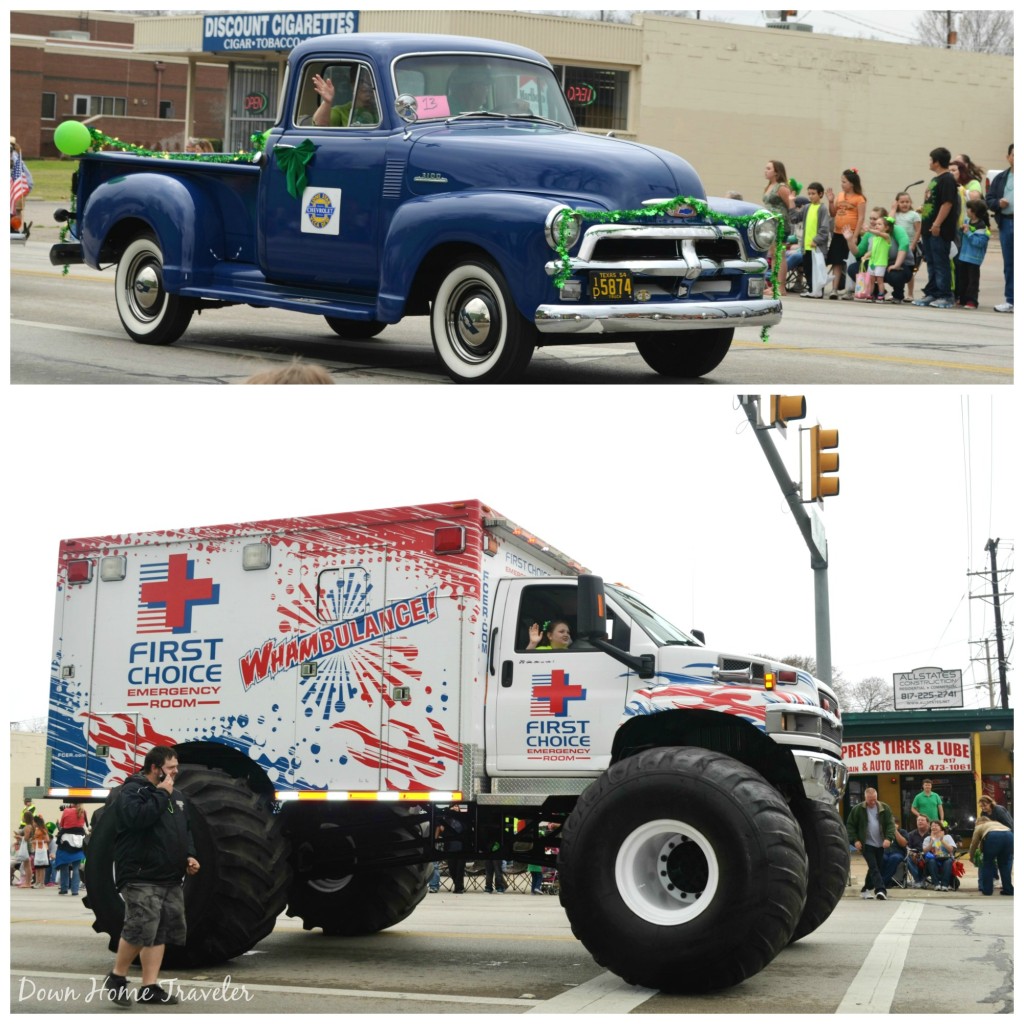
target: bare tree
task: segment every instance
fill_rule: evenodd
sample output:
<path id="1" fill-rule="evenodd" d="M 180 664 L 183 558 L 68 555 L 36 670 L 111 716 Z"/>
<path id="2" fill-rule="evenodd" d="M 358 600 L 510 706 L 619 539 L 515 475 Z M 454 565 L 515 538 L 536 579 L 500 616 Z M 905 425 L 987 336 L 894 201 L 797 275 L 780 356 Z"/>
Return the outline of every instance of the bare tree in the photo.
<path id="1" fill-rule="evenodd" d="M 955 48 L 968 51 L 1013 56 L 1014 13 L 1010 10 L 974 11 L 925 11 L 914 23 L 923 45 L 946 48 L 949 31 L 956 31 L 958 38 Z"/>
<path id="2" fill-rule="evenodd" d="M 894 710 L 894 697 L 892 683 L 878 677 L 869 677 L 851 686 L 846 710 L 861 712 L 878 712 Z"/>
<path id="3" fill-rule="evenodd" d="M 827 683 L 835 693 L 839 701 L 841 710 L 860 710 L 850 706 L 852 698 L 850 686 L 839 668 L 832 666 L 832 679 Z M 816 659 L 810 656 L 790 655 L 778 660 L 784 663 L 806 671 L 817 678 L 817 670 Z"/>
<path id="4" fill-rule="evenodd" d="M 46 731 L 47 722 L 46 718 L 33 718 L 19 721 L 12 721 L 10 724 L 10 731 L 14 732 L 41 733 Z"/>

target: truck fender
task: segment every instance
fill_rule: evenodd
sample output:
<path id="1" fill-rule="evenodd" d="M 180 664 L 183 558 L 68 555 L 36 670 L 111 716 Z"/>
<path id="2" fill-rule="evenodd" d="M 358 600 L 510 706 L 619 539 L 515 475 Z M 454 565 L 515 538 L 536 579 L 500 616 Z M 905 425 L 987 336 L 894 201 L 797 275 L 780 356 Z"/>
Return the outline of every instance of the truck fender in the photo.
<path id="1" fill-rule="evenodd" d="M 451 267 L 431 265 L 430 255 L 443 247 L 462 247 L 484 251 L 501 268 L 519 312 L 532 323 L 538 304 L 557 295 L 543 267 L 555 254 L 544 239 L 544 222 L 550 210 L 562 202 L 558 198 L 500 191 L 456 193 L 416 198 L 403 203 L 394 215 L 382 248 L 377 320 L 395 322 L 402 317 L 421 270 L 440 276 Z"/>
<path id="2" fill-rule="evenodd" d="M 653 705 L 643 706 L 643 702 L 634 700 L 627 703 L 627 709 L 613 740 L 611 758 L 613 764 L 645 749 L 657 747 L 700 747 L 723 753 L 755 769 L 772 785 L 786 792 L 802 795 L 803 787 L 792 751 L 775 743 L 761 728 L 737 715 L 699 708 L 676 708 Z"/>
<path id="3" fill-rule="evenodd" d="M 138 224 L 146 225 L 159 243 L 163 259 L 163 279 L 167 291 L 173 293 L 194 282 L 199 261 L 205 257 L 208 263 L 212 253 L 223 259 L 224 237 L 221 215 L 205 192 L 189 181 L 162 174 L 142 172 L 113 179 L 98 186 L 87 201 L 82 231 L 83 251 L 86 263 L 94 268 L 119 256 L 125 245 L 139 235 Z M 127 230 L 118 227 L 130 221 L 134 223 L 134 228 Z"/>

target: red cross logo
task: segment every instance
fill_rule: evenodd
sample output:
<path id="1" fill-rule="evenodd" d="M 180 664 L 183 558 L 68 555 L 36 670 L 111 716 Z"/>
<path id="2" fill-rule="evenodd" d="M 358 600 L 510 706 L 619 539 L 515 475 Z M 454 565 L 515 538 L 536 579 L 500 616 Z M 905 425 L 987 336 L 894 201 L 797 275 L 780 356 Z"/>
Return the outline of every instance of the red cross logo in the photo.
<path id="1" fill-rule="evenodd" d="M 586 691 L 582 686 L 569 684 L 567 673 L 563 670 L 559 669 L 551 672 L 550 679 L 533 685 L 531 710 L 536 710 L 539 702 L 546 701 L 548 705 L 548 713 L 554 716 L 564 717 L 568 714 L 567 701 L 575 699 L 585 699 Z"/>
<path id="2" fill-rule="evenodd" d="M 191 615 L 193 604 L 215 604 L 219 602 L 219 585 L 213 583 L 213 578 L 194 579 L 195 561 L 188 559 L 187 554 L 169 556 L 166 580 L 143 583 L 140 588 L 140 602 L 151 608 L 165 608 L 165 624 L 173 633 L 191 632 Z"/>

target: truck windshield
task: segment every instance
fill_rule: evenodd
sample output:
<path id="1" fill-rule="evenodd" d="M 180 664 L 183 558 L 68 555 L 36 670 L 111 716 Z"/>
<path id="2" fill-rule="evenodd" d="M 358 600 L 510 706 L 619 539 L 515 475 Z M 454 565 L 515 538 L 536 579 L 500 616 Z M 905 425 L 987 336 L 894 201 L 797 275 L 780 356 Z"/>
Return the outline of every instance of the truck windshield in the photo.
<path id="1" fill-rule="evenodd" d="M 552 71 L 543 65 L 525 60 L 482 54 L 419 54 L 401 58 L 393 66 L 396 95 L 407 94 L 415 97 L 418 120 L 446 118 L 477 111 L 509 116 L 524 120 L 533 118 L 556 122 L 570 129 L 575 129 L 575 122 Z"/>
<path id="2" fill-rule="evenodd" d="M 649 636 L 657 645 L 683 645 L 702 646 L 697 639 L 670 623 L 650 608 L 633 593 L 611 585 L 607 585 L 607 591 L 613 598 Z"/>

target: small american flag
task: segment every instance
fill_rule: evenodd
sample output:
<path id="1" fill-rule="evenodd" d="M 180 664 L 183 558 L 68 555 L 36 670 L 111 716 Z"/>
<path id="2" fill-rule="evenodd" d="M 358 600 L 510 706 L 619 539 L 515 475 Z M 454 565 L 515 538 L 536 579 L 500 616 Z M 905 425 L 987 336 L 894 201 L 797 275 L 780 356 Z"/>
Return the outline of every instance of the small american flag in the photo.
<path id="1" fill-rule="evenodd" d="M 31 190 L 33 186 L 31 175 L 19 153 L 12 151 L 11 170 L 10 213 L 15 215 L 19 203 Z"/>

